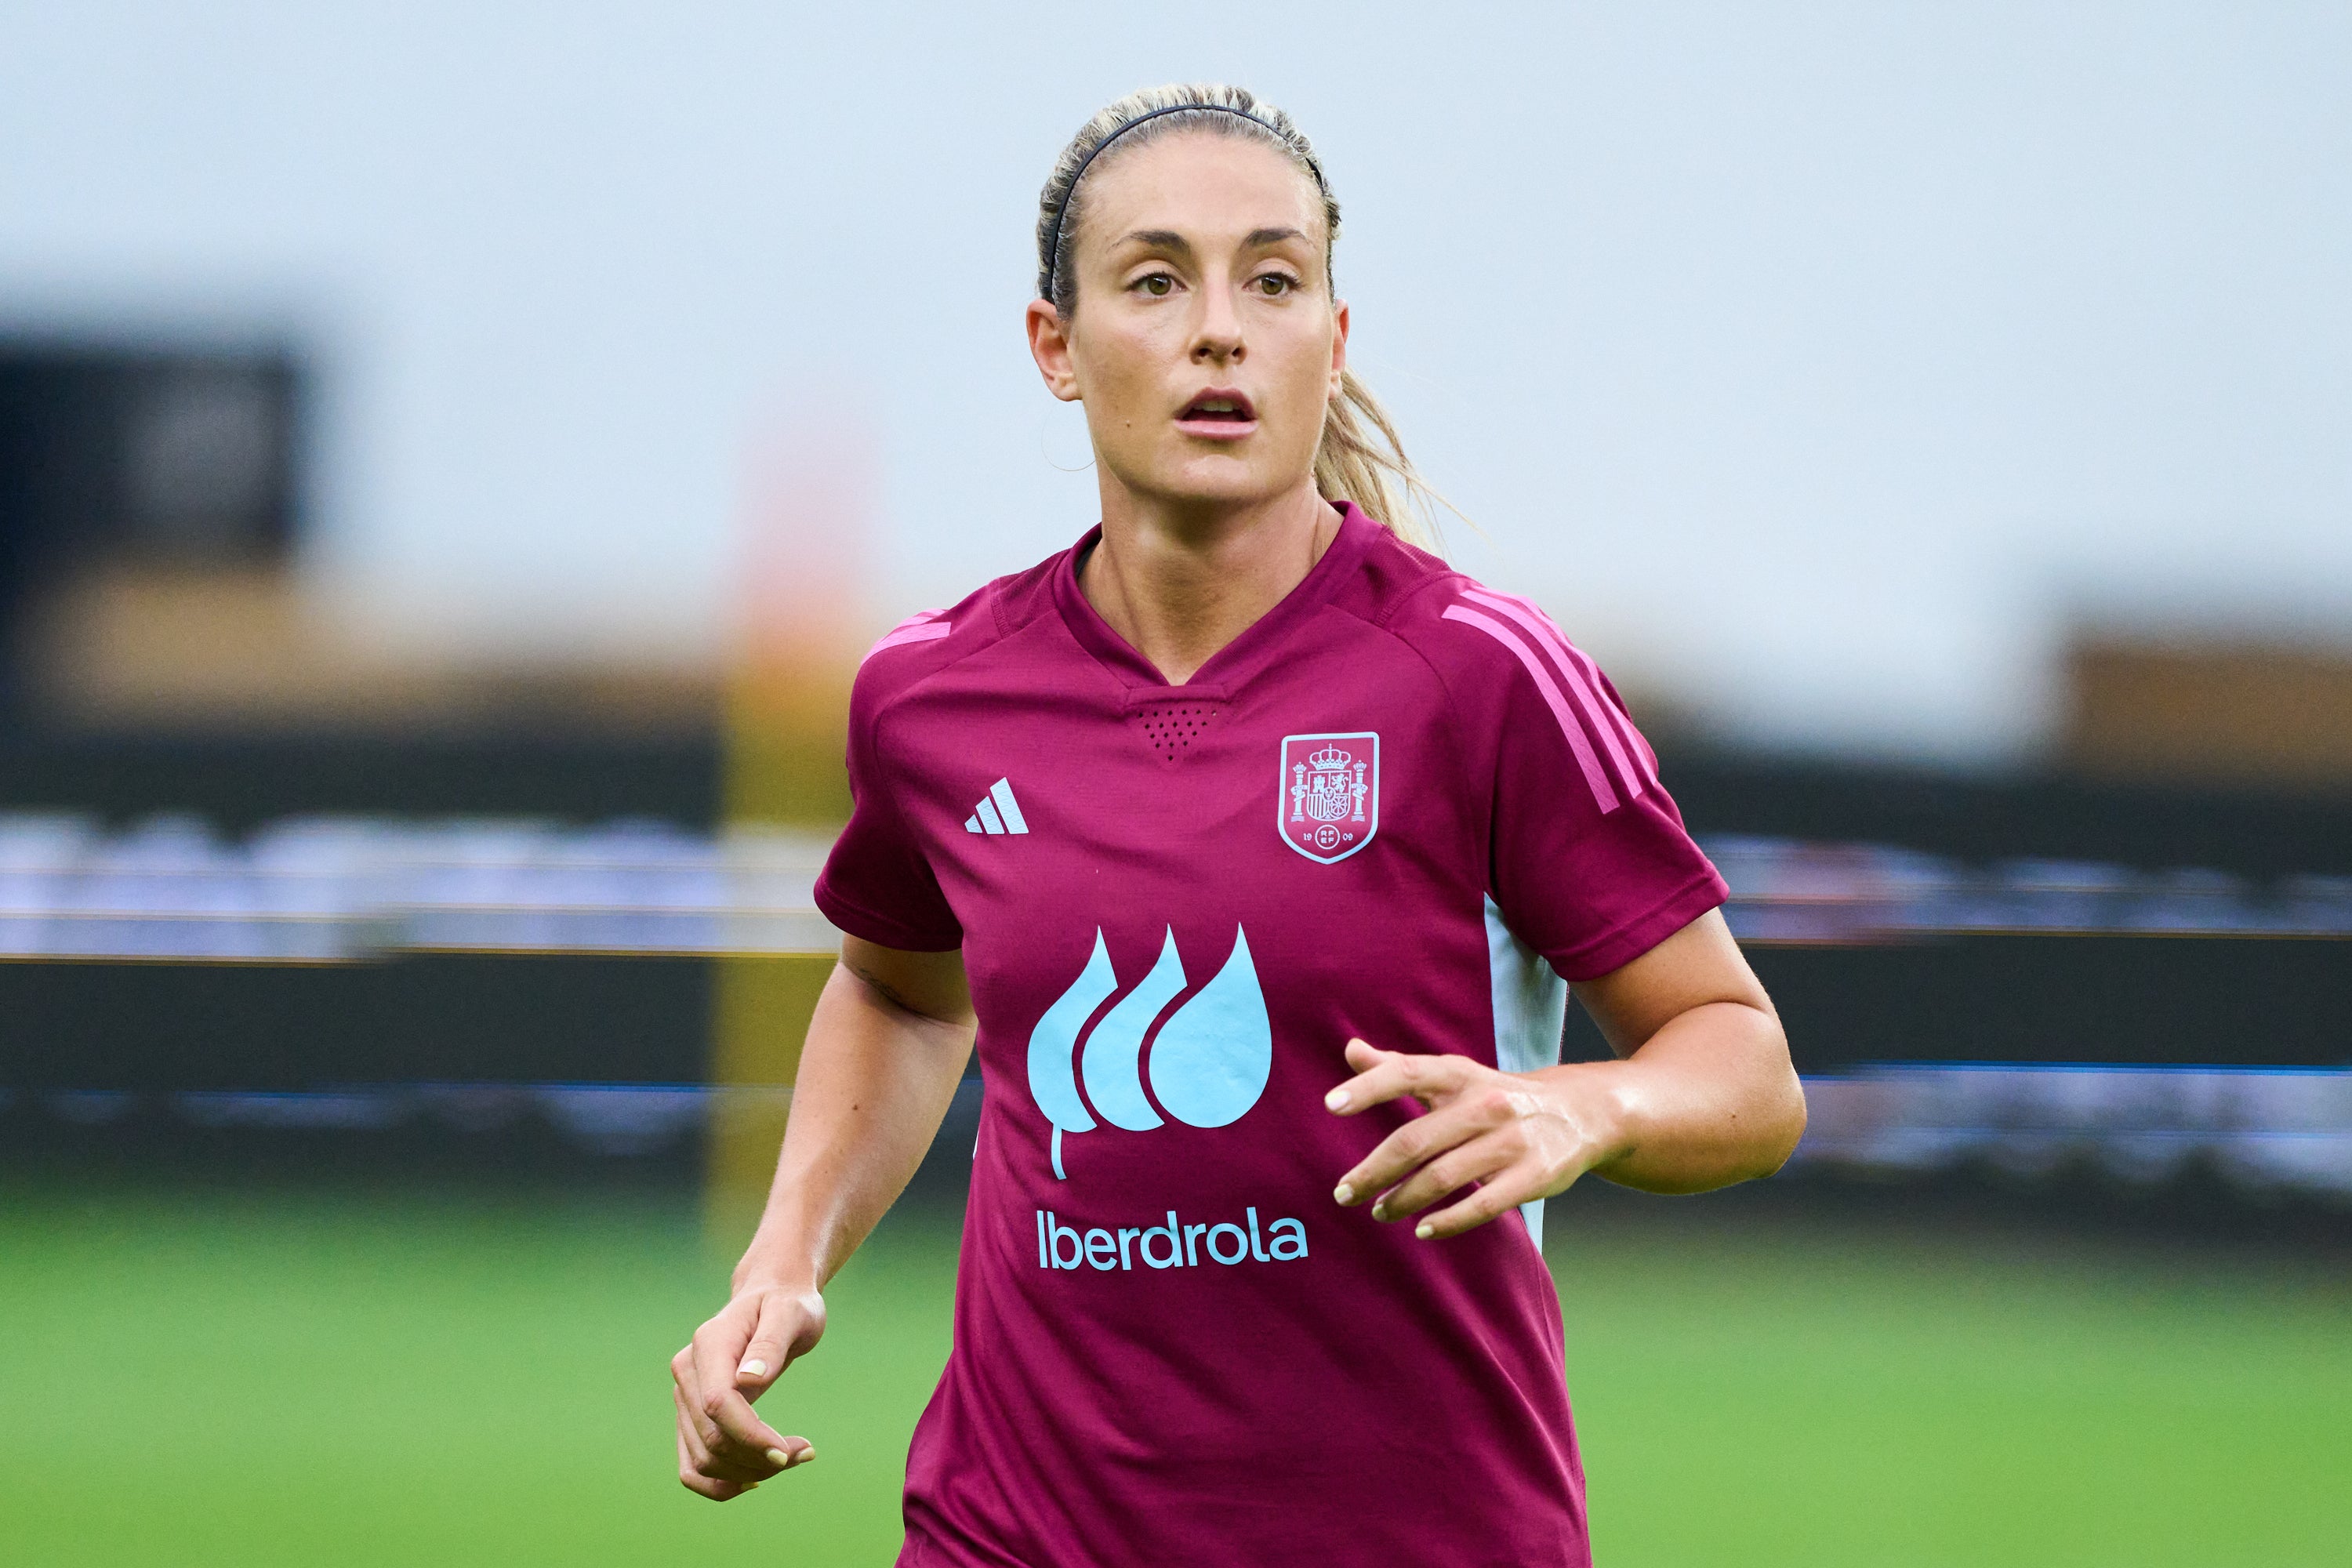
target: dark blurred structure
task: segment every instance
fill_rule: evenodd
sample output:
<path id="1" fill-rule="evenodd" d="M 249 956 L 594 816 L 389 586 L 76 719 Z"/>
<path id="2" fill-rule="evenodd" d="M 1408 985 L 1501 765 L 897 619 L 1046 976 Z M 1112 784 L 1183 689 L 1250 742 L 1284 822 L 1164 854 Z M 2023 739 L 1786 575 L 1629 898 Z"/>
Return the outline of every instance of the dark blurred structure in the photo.
<path id="1" fill-rule="evenodd" d="M 215 578 L 275 574 L 285 568 L 298 538 L 299 376 L 291 354 L 276 348 L 173 350 L 19 342 L 0 344 L 0 648 L 6 656 L 5 700 L 21 719 L 34 616 L 43 598 L 92 578 L 157 574 Z"/>

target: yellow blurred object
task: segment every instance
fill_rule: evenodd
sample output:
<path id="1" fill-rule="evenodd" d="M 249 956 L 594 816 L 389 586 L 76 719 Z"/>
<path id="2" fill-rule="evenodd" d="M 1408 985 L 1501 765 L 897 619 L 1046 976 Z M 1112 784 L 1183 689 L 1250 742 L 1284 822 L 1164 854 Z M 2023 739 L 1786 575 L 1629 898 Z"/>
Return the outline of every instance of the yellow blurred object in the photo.
<path id="1" fill-rule="evenodd" d="M 739 658 L 725 700 L 723 826 L 736 832 L 787 826 L 838 826 L 850 806 L 844 757 L 848 701 L 858 653 L 869 446 L 856 438 L 816 439 L 804 435 L 761 465 L 749 513 Z M 725 1252 L 739 1248 L 755 1220 L 772 1180 L 789 1104 L 788 1093 L 814 1005 L 833 965 L 832 955 L 729 955 L 715 962 L 710 1083 L 714 1090 L 706 1193 L 706 1227 L 714 1245 Z"/>
<path id="2" fill-rule="evenodd" d="M 735 1094 L 737 1089 L 788 1090 L 795 1078 L 802 1045 L 819 994 L 834 964 L 832 954 L 735 954 L 714 961 L 710 1082 L 715 1089 L 709 1131 L 707 1216 L 712 1243 L 727 1252 L 739 1248 L 755 1221 L 772 1175 L 789 1107 L 789 1093 Z M 825 681 L 781 679 L 753 666 L 740 676 L 727 706 L 724 820 L 730 827 L 837 823 L 847 816 L 847 785 L 841 752 L 848 689 L 845 672 Z"/>

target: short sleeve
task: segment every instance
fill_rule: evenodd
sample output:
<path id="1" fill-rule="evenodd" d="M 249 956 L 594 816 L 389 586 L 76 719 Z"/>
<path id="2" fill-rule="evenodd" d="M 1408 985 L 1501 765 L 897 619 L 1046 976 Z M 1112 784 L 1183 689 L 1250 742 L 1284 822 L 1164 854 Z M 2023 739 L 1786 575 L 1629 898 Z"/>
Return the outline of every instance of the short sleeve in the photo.
<path id="1" fill-rule="evenodd" d="M 873 694 L 862 680 L 852 708 L 846 764 L 853 802 L 851 819 L 835 845 L 815 884 L 814 898 L 819 910 L 837 929 L 877 944 L 905 951 L 944 952 L 961 948 L 963 933 L 894 794 L 896 781 L 883 752 Z"/>
<path id="2" fill-rule="evenodd" d="M 1726 900 L 1728 889 L 1685 828 L 1679 811 L 1659 781 L 1656 759 L 1614 689 L 1592 661 L 1533 605 L 1508 596 L 1472 589 L 1444 615 L 1483 638 L 1482 682 L 1496 685 L 1476 707 L 1493 728 L 1492 747 L 1469 750 L 1492 759 L 1489 888 L 1507 925 L 1570 981 L 1592 978 L 1621 967 Z"/>

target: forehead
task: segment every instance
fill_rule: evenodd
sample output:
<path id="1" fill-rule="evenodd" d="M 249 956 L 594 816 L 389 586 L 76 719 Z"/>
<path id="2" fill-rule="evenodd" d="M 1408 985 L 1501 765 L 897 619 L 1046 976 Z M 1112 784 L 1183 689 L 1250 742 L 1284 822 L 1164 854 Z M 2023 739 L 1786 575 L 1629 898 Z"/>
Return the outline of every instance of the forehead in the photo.
<path id="1" fill-rule="evenodd" d="M 1289 155 L 1253 137 L 1194 129 L 1167 134 L 1132 147 L 1114 146 L 1087 174 L 1082 194 L 1081 227 L 1094 236 L 1114 237 L 1142 228 L 1194 235 L 1244 234 L 1260 228 L 1294 227 L 1310 235 L 1320 235 L 1324 219 L 1321 196 L 1311 177 Z"/>

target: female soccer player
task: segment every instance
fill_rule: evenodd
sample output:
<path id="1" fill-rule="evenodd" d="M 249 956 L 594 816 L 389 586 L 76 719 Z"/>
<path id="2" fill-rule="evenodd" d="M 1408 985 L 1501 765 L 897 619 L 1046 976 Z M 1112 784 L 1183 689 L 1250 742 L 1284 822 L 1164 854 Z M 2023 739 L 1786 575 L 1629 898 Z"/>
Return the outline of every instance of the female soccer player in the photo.
<path id="1" fill-rule="evenodd" d="M 1804 1108 L 1776 1016 L 1717 912 L 1726 889 L 1688 837 L 1613 689 L 1535 605 L 1459 575 L 1404 537 L 1413 477 L 1385 418 L 1345 366 L 1349 314 L 1331 287 L 1338 207 L 1308 143 L 1286 116 L 1238 89 L 1181 86 L 1135 95 L 1098 113 L 1063 153 L 1044 193 L 1029 344 L 1050 393 L 1084 405 L 1099 471 L 1101 521 L 1071 549 L 885 636 L 858 675 L 848 751 L 856 808 L 815 895 L 845 938 L 809 1032 L 774 1190 L 727 1305 L 674 1360 L 682 1481 L 720 1501 L 814 1456 L 751 1405 L 824 1331 L 823 1289 L 901 1190 L 937 1129 L 976 1038 L 987 1089 L 963 1239 L 952 1356 L 912 1441 L 902 1563 L 931 1568 L 1155 1564 L 1570 1564 L 1589 1562 L 1581 1475 L 1564 1385 L 1562 1317 L 1539 1250 L 1540 1204 L 1589 1171 L 1650 1192 L 1694 1192 L 1773 1172 L 1798 1141 Z M 1559 1064 L 1570 984 L 1620 1059 Z"/>

